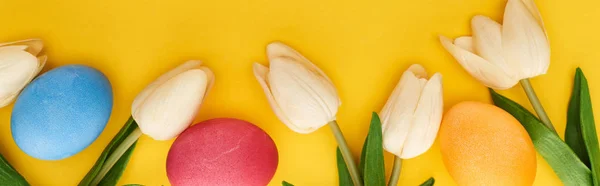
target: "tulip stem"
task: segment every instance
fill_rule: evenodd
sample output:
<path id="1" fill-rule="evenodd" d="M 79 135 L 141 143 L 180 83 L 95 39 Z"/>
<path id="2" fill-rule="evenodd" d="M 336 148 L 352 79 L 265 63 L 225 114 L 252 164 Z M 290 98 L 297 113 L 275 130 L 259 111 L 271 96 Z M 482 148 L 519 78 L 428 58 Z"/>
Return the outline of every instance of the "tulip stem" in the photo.
<path id="1" fill-rule="evenodd" d="M 390 179 L 389 178 L 388 186 L 397 186 L 399 179 L 401 171 L 402 165 L 402 160 L 400 157 L 396 156 L 394 156 L 394 163 Z"/>
<path id="2" fill-rule="evenodd" d="M 528 78 L 520 80 L 520 84 L 521 84 L 529 100 L 537 114 L 540 120 L 550 129 L 555 133 L 556 133 L 556 131 L 547 114 L 544 109 L 533 88 Z"/>
<path id="3" fill-rule="evenodd" d="M 91 185 L 97 185 L 121 157 L 138 139 L 141 135 L 142 134 L 140 128 L 136 126 L 136 127 L 119 145 L 110 155 L 106 160 L 96 177 L 95 177 L 91 183 Z"/>
<path id="4" fill-rule="evenodd" d="M 346 164 L 354 185 L 355 186 L 362 186 L 363 184 L 362 179 L 361 181 L 361 176 L 358 170 L 355 162 L 353 158 L 352 154 L 342 133 L 337 122 L 335 120 L 328 123 L 334 135 L 341 153 Z"/>

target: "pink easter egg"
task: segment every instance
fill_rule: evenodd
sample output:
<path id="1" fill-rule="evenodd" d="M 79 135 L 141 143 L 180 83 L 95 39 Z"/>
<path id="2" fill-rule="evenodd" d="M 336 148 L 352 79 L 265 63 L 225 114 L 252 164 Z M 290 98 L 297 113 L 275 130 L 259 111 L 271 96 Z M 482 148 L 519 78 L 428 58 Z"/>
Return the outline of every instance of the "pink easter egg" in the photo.
<path id="1" fill-rule="evenodd" d="M 201 122 L 185 130 L 175 141 L 171 147 L 168 154 L 166 167 L 168 179 L 172 185 L 177 186 L 197 186 L 195 185 L 220 186 L 232 185 L 239 186 L 243 185 L 252 186 L 263 186 L 268 184 L 274 175 L 278 164 L 278 152 L 275 144 L 268 134 L 258 127 L 248 122 L 242 120 L 227 118 L 219 118 Z"/>

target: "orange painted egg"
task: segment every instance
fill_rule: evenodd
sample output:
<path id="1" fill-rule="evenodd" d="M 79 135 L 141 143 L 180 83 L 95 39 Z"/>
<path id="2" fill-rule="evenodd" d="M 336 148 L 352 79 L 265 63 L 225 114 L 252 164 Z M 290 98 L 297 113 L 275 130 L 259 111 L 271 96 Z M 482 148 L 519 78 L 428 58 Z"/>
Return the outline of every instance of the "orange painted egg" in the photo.
<path id="1" fill-rule="evenodd" d="M 536 152 L 528 133 L 514 117 L 505 111 L 493 105 L 476 102 L 463 102 L 452 107 L 444 116 L 439 133 L 439 138 L 443 160 L 448 171 L 458 185 L 465 186 L 497 185 L 502 186 L 528 186 L 532 185 L 536 175 Z"/>

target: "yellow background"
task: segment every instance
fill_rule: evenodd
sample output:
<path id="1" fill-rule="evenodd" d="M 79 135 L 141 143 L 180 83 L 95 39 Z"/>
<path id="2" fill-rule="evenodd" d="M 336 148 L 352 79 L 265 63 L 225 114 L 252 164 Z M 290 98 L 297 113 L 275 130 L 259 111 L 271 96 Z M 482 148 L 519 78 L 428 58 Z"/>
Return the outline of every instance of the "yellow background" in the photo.
<path id="1" fill-rule="evenodd" d="M 297 49 L 327 73 L 338 89 L 343 103 L 338 114 L 339 123 L 354 153 L 357 157 L 366 135 L 371 112 L 380 110 L 405 69 L 412 63 L 422 63 L 430 73 L 437 72 L 443 73 L 445 108 L 466 100 L 490 102 L 486 88 L 469 76 L 439 44 L 436 36 L 441 34 L 452 37 L 470 34 L 469 19 L 479 13 L 501 21 L 505 0 L 378 0 L 374 1 L 272 0 L 145 0 L 133 1 L 111 0 L 100 1 L 92 0 L 0 0 L 0 41 L 10 41 L 38 37 L 44 39 L 49 60 L 44 71 L 66 64 L 85 64 L 97 68 L 106 74 L 112 83 L 115 97 L 113 114 L 105 130 L 93 144 L 79 154 L 61 161 L 41 161 L 28 156 L 18 149 L 11 137 L 9 121 L 12 105 L 0 110 L 0 151 L 32 185 L 74 185 L 85 175 L 105 146 L 123 125 L 130 113 L 130 104 L 138 92 L 159 75 L 189 59 L 200 59 L 216 73 L 216 82 L 195 121 L 221 117 L 235 117 L 255 123 L 270 134 L 278 146 L 280 159 L 279 166 L 271 185 L 278 185 L 285 180 L 300 186 L 315 185 L 336 185 L 335 142 L 327 126 L 307 136 L 294 133 L 277 120 L 252 73 L 251 63 L 256 62 L 266 63 L 264 46 L 271 41 L 280 40 Z M 545 22 L 552 48 L 552 62 L 548 74 L 531 80 L 557 129 L 564 132 L 566 110 L 575 68 L 581 66 L 589 79 L 597 115 L 600 110 L 600 75 L 596 71 L 600 57 L 600 27 L 597 22 L 600 18 L 600 0 L 538 0 L 538 5 Z M 165 170 L 165 159 L 172 141 L 155 141 L 143 135 L 119 184 L 136 183 L 150 185 L 169 185 Z M 402 185 L 416 185 L 432 176 L 436 178 L 436 185 L 455 185 L 442 164 L 437 142 L 427 153 L 417 158 L 405 161 L 400 181 Z M 560 185 L 559 180 L 539 155 L 538 171 L 535 185 Z M 519 86 L 502 93 L 531 108 Z M 386 152 L 386 169 L 389 175 L 393 157 Z"/>

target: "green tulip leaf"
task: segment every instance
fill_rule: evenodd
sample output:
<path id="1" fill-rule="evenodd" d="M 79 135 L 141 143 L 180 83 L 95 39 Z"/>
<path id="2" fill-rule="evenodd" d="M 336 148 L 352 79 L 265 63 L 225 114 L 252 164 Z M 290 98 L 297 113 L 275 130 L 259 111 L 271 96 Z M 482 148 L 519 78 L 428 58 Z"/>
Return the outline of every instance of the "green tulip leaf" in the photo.
<path id="1" fill-rule="evenodd" d="M 382 141 L 382 128 L 380 119 L 377 113 L 373 112 L 368 135 L 363 146 L 360 166 L 362 171 L 365 186 L 382 186 L 386 184 L 385 177 L 385 169 L 383 148 Z"/>
<path id="2" fill-rule="evenodd" d="M 587 167 L 577 156 L 565 142 L 561 140 L 559 136 L 547 127 L 537 118 L 530 112 L 515 102 L 505 97 L 490 89 L 492 99 L 495 105 L 505 110 L 517 119 L 522 125 L 528 133 L 537 151 L 547 162 L 565 185 L 592 185 L 591 172 Z"/>
<path id="3" fill-rule="evenodd" d="M 294 186 L 294 185 L 285 181 L 283 181 L 282 184 L 282 186 Z"/>
<path id="4" fill-rule="evenodd" d="M 567 117 L 567 123 L 565 133 L 565 141 L 571 148 L 583 163 L 587 165 L 588 168 L 591 168 L 588 153 L 586 149 L 585 144 L 583 140 L 583 135 L 581 129 L 581 119 L 580 114 L 581 106 L 580 102 L 581 102 L 580 96 L 581 92 L 581 80 L 582 74 L 578 68 L 576 73 L 571 97 L 568 108 Z"/>
<path id="5" fill-rule="evenodd" d="M 423 183 L 419 185 L 421 186 L 433 186 L 435 182 L 435 180 L 432 176 L 432 178 L 430 178 Z"/>
<path id="6" fill-rule="evenodd" d="M 94 165 L 82 180 L 80 181 L 79 186 L 89 186 L 93 183 L 91 183 L 101 170 L 102 167 L 108 158 L 124 140 L 130 134 L 138 127 L 134 119 L 131 116 L 126 123 L 110 142 L 104 150 Z M 107 184 L 115 182 L 112 185 L 116 184 L 123 172 L 128 162 L 135 145 L 132 145 L 126 152 L 109 171 L 105 177 L 101 180 L 100 184 L 105 183 Z"/>
<path id="7" fill-rule="evenodd" d="M 137 140 L 119 159 L 100 182 L 98 185 L 101 186 L 112 186 L 117 185 L 118 182 L 126 168 L 134 149 L 137 143 Z M 132 185 L 136 185 L 134 184 L 129 184 Z"/>
<path id="8" fill-rule="evenodd" d="M 582 161 L 592 170 L 592 177 L 594 185 L 599 185 L 600 171 L 600 150 L 595 125 L 590 94 L 587 80 L 580 68 L 577 67 L 572 94 L 567 115 L 567 128 L 565 132 L 565 140 Z"/>
<path id="9" fill-rule="evenodd" d="M 339 185 L 342 186 L 354 186 L 352 180 L 351 176 L 348 170 L 347 166 L 339 148 L 339 146 L 336 150 L 336 152 L 338 172 Z"/>
<path id="10" fill-rule="evenodd" d="M 0 185 L 4 185 L 25 186 L 29 186 L 28 182 L 26 181 L 24 177 L 17 172 L 8 162 L 1 154 L 0 157 Z"/>
<path id="11" fill-rule="evenodd" d="M 359 165 L 359 170 L 360 170 L 362 175 L 360 176 L 364 176 L 364 173 L 365 161 L 366 163 L 365 159 L 367 151 L 364 149 L 367 149 L 368 139 L 369 141 L 368 135 L 363 144 L 360 160 Z"/>

